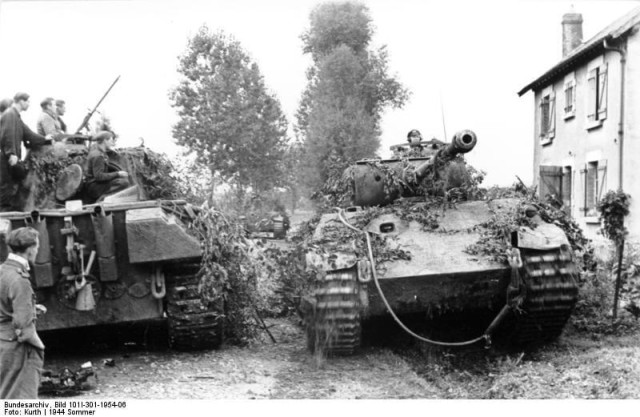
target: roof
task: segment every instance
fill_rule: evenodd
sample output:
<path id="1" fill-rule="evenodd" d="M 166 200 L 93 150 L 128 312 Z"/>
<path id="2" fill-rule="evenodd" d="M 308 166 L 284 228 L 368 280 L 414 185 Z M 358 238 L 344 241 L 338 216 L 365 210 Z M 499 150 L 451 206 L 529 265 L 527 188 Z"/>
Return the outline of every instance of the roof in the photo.
<path id="1" fill-rule="evenodd" d="M 536 90 L 543 86 L 547 85 L 552 81 L 569 72 L 573 67 L 593 58 L 604 51 L 603 40 L 612 41 L 628 34 L 636 25 L 640 23 L 640 8 L 639 6 L 612 23 L 599 32 L 588 41 L 575 48 L 572 52 L 553 67 L 542 75 L 519 91 L 517 95 L 521 96 L 530 90 Z"/>

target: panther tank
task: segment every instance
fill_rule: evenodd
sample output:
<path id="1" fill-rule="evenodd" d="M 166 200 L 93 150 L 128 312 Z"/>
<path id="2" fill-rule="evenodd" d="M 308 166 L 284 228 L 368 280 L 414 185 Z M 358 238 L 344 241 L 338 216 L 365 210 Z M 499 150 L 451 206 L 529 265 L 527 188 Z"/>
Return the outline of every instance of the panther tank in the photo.
<path id="1" fill-rule="evenodd" d="M 37 330 L 44 332 L 101 325 L 167 320 L 169 345 L 178 350 L 208 349 L 217 347 L 222 341 L 222 301 L 210 303 L 202 301 L 198 288 L 200 264 L 202 255 L 200 241 L 189 228 L 197 209 L 183 200 L 162 197 L 157 182 L 152 186 L 153 175 L 168 178 L 158 165 L 159 155 L 143 147 L 122 149 L 109 157 L 111 162 L 129 171 L 132 187 L 91 204 L 85 198 L 82 183 L 88 149 L 81 139 L 59 143 L 30 152 L 25 161 L 29 173 L 21 183 L 18 198 L 21 210 L 0 213 L 0 261 L 6 259 L 9 250 L 6 239 L 11 230 L 28 225 L 40 232 L 40 248 L 30 273 L 37 301 L 46 307 L 47 313 L 38 317 Z M 168 182 L 160 187 L 166 190 Z"/>
<path id="2" fill-rule="evenodd" d="M 322 350 L 330 355 L 353 354 L 361 345 L 363 323 L 379 317 L 391 317 L 408 332 L 419 338 L 404 322 L 405 317 L 421 317 L 432 322 L 455 312 L 473 317 L 486 317 L 477 330 L 478 337 L 470 340 L 430 340 L 436 344 L 461 345 L 484 341 L 490 343 L 493 335 L 505 333 L 508 342 L 523 346 L 551 341 L 560 335 L 576 303 L 578 290 L 574 257 L 569 240 L 561 228 L 544 220 L 536 209 L 519 198 L 488 199 L 459 194 L 458 201 L 451 203 L 451 196 L 465 188 L 461 186 L 472 175 L 462 155 L 475 147 L 478 139 L 474 132 L 466 130 L 456 134 L 450 144 L 435 139 L 417 144 L 396 145 L 392 159 L 358 161 L 346 175 L 350 182 L 352 206 L 322 215 L 314 231 L 306 257 L 307 265 L 316 275 L 314 289 L 301 298 L 301 310 L 306 328 L 308 345 L 311 350 Z M 479 242 L 487 239 L 486 226 L 501 215 L 520 219 L 495 244 L 503 256 L 495 257 L 471 249 Z"/>

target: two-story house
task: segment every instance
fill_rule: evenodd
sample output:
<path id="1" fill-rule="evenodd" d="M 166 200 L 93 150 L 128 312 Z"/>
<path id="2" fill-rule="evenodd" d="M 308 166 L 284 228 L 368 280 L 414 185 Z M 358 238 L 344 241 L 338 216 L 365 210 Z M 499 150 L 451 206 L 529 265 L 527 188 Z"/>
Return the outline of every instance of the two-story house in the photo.
<path id="1" fill-rule="evenodd" d="M 534 158 L 534 178 L 541 198 L 552 198 L 575 218 L 589 237 L 595 237 L 601 226 L 596 208 L 599 199 L 608 191 L 621 188 L 632 197 L 630 212 L 626 224 L 632 240 L 640 241 L 640 32 L 640 8 L 636 8 L 601 31 L 588 41 L 582 43 L 582 16 L 576 12 L 563 15 L 563 60 L 519 91 L 520 96 L 531 90 L 535 96 Z"/>

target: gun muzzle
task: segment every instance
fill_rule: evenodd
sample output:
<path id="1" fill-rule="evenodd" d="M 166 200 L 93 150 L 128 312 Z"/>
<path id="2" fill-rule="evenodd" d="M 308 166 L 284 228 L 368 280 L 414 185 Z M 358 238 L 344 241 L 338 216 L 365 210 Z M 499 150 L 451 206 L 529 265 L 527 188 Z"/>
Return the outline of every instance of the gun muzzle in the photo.
<path id="1" fill-rule="evenodd" d="M 463 154 L 471 151 L 475 146 L 477 142 L 477 136 L 472 130 L 463 130 L 455 134 L 451 142 L 443 148 L 431 159 L 422 164 L 416 168 L 415 173 L 417 178 L 421 178 L 424 177 L 430 168 L 435 165 L 436 161 L 447 162 L 455 158 L 459 154 Z"/>
<path id="2" fill-rule="evenodd" d="M 463 130 L 455 134 L 452 140 L 452 144 L 455 149 L 456 153 L 466 153 L 472 150 L 475 146 L 477 142 L 477 136 L 473 131 L 469 130 Z"/>

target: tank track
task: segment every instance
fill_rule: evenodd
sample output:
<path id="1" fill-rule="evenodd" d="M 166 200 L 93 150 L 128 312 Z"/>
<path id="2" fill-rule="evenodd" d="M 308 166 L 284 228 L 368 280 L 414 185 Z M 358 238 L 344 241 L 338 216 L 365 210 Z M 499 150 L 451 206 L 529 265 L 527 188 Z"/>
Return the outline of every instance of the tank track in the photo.
<path id="1" fill-rule="evenodd" d="M 516 345 L 529 345 L 552 341 L 559 337 L 569 318 L 577 301 L 578 293 L 577 271 L 571 253 L 567 250 L 560 249 L 543 251 L 521 249 L 521 256 L 523 263 L 523 276 L 526 287 L 526 297 L 521 307 L 522 312 L 516 314 L 515 329 L 510 338 L 511 342 Z"/>
<path id="2" fill-rule="evenodd" d="M 330 356 L 350 355 L 356 352 L 361 343 L 361 321 L 359 291 L 359 286 L 355 270 L 328 272 L 325 277 L 317 282 L 316 289 L 314 293 L 314 308 L 305 317 L 308 348 L 313 352 L 320 352 Z"/>
<path id="3" fill-rule="evenodd" d="M 167 289 L 166 300 L 166 310 L 168 321 L 169 345 L 176 350 L 194 350 L 215 349 L 221 345 L 223 338 L 223 320 L 221 316 L 223 309 L 222 299 L 207 306 L 202 302 L 198 288 L 199 280 L 197 276 L 200 267 L 198 263 L 187 263 L 189 264 L 173 265 L 167 267 L 165 272 Z"/>

